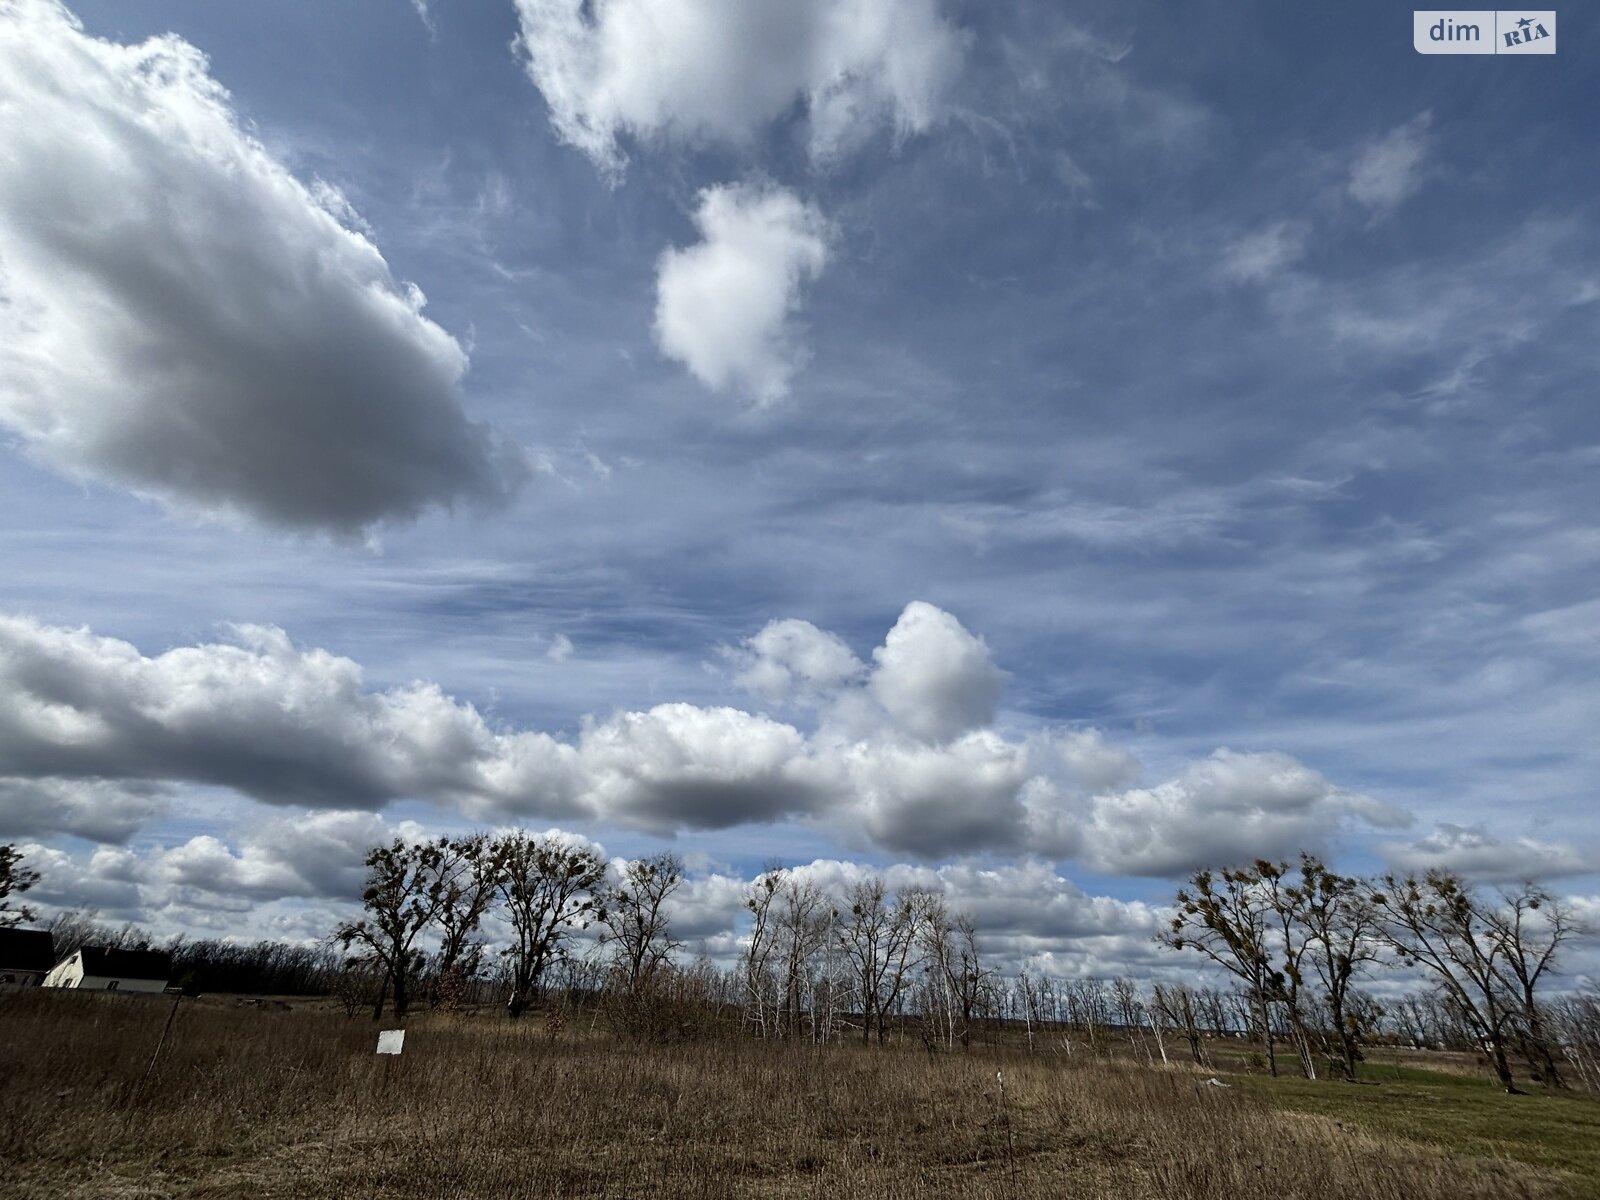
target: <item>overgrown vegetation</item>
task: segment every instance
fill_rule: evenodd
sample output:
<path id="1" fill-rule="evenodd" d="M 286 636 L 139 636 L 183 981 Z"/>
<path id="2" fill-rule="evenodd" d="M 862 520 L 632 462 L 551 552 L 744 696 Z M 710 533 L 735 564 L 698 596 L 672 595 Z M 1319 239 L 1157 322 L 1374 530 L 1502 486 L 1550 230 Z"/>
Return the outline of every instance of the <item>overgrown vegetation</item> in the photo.
<path id="1" fill-rule="evenodd" d="M 1368 880 L 1337 875 L 1310 854 L 1301 854 L 1298 868 L 1261 859 L 1242 868 L 1197 871 L 1177 894 L 1177 911 L 1157 939 L 1176 950 L 1195 950 L 1242 983 L 1250 1031 L 1264 1043 L 1269 1071 L 1277 1076 L 1276 1047 L 1286 1032 L 1305 1078 L 1315 1081 L 1317 1052 L 1334 1059 L 1344 1080 L 1354 1080 L 1361 1045 L 1380 1033 L 1383 1007 L 1353 989 L 1354 980 L 1378 962 L 1417 972 L 1434 987 L 1431 996 L 1408 1006 L 1430 1011 L 1429 1025 L 1485 1055 L 1498 1082 L 1508 1092 L 1518 1091 L 1511 1061 L 1513 1051 L 1523 1059 L 1533 1080 L 1553 1089 L 1568 1087 L 1558 1055 L 1588 1087 L 1596 1080 L 1593 1032 L 1571 996 L 1552 1002 L 1547 992 L 1565 946 L 1584 931 L 1563 901 L 1532 883 L 1490 895 L 1445 871 Z"/>
<path id="2" fill-rule="evenodd" d="M 646 1045 L 612 1036 L 600 1011 L 535 1009 L 512 1021 L 498 1007 L 473 1015 L 413 1014 L 400 1059 L 376 1058 L 370 1024 L 345 1020 L 330 1002 L 300 1002 L 290 1011 L 237 1007 L 228 999 L 183 1000 L 160 1058 L 148 1069 L 171 1005 L 159 999 L 35 991 L 0 997 L 0 1152 L 8 1196 L 41 1197 L 624 1197 L 1085 1197 L 1216 1198 L 1263 1194 L 1307 1200 L 1426 1200 L 1592 1196 L 1600 1180 L 1581 1146 L 1600 1138 L 1600 1104 L 1576 1097 L 1508 1097 L 1487 1083 L 1411 1072 L 1405 1080 L 1354 1088 L 1240 1074 L 1242 1059 L 1219 1043 L 1216 1071 L 1143 1065 L 1124 1036 L 1106 1040 L 1097 1054 L 1064 1051 L 1062 1029 L 1038 1030 L 1031 1053 L 1021 1030 L 992 1028 L 966 1050 L 930 1052 L 912 1028 L 892 1030 L 886 1046 L 735 1037 L 739 1018 L 710 1025 L 694 1040 Z M 1448 1153 L 1423 1134 L 1430 1110 L 1469 1097 L 1471 1137 Z M 1364 1116 L 1312 1115 L 1318 1096 L 1356 1105 Z M 1526 1103 L 1540 1104 L 1537 1131 L 1518 1123 Z"/>
<path id="3" fill-rule="evenodd" d="M 964 1046 L 999 1022 L 1019 1025 L 1030 1048 L 1048 1027 L 1070 1028 L 1065 1050 L 1123 1040 L 1150 1064 L 1179 1056 L 1209 1067 L 1211 1039 L 1239 1038 L 1259 1047 L 1263 1069 L 1277 1077 L 1279 1045 L 1291 1045 L 1303 1077 L 1354 1080 L 1368 1047 L 1402 1045 L 1472 1053 L 1508 1092 L 1525 1083 L 1600 1092 L 1600 996 L 1551 990 L 1566 944 L 1584 932 L 1563 901 L 1533 884 L 1489 895 L 1444 872 L 1366 880 L 1338 875 L 1315 858 L 1196 873 L 1176 897 L 1175 915 L 1156 938 L 1178 951 L 1197 951 L 1237 979 L 1236 990 L 1119 979 L 1054 979 L 1025 970 L 1007 977 L 985 958 L 976 923 L 924 888 L 892 892 L 881 877 L 865 877 L 835 896 L 802 873 L 771 864 L 744 891 L 748 922 L 737 964 L 685 963 L 668 917 L 685 870 L 673 854 L 611 864 L 586 842 L 514 833 L 391 844 L 369 852 L 364 918 L 345 923 L 320 947 L 171 940 L 175 982 L 192 994 L 213 991 L 335 996 L 348 1017 L 369 1006 L 376 1020 L 388 1005 L 401 1021 L 418 995 L 436 1012 L 502 1002 L 512 1017 L 549 995 L 603 1014 L 615 1034 L 664 1042 L 692 1036 L 708 1022 L 727 1022 L 759 1038 L 830 1043 L 851 1036 L 880 1043 L 912 1026 L 926 1048 Z M 71 912 L 52 924 L 60 954 L 84 944 L 147 945 L 134 927 L 109 930 Z M 1357 986 L 1381 970 L 1392 980 L 1400 970 L 1433 987 L 1381 1000 Z M 495 957 L 481 929 L 490 917 L 511 931 Z M 6 863 L 22 883 L 29 878 L 14 855 Z"/>

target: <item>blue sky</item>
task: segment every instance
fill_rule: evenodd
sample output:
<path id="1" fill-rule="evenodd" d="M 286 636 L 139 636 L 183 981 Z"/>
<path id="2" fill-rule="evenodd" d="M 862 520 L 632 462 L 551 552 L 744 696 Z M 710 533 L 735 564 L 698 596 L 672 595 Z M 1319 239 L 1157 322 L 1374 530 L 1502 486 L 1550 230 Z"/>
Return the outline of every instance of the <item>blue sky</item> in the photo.
<path id="1" fill-rule="evenodd" d="M 9 33 L 0 128 L 21 151 L 0 162 L 0 427 L 0 606 L 14 620 L 0 661 L 21 717 L 0 728 L 11 828 L 54 867 L 53 903 L 92 902 L 161 927 L 256 926 L 305 935 L 337 909 L 349 872 L 311 870 L 296 828 L 330 857 L 394 826 L 558 825 L 626 854 L 673 843 L 695 855 L 711 937 L 735 884 L 769 858 L 947 873 L 971 905 L 1043 870 L 1070 915 L 1012 948 L 1071 957 L 1088 920 L 1096 970 L 1140 960 L 1140 922 L 1200 858 L 1322 848 L 1357 870 L 1437 861 L 1490 880 L 1536 873 L 1595 897 L 1600 424 L 1593 403 L 1600 291 L 1592 15 L 1564 9 L 1553 58 L 1416 56 L 1406 9 L 944 3 L 915 0 L 817 6 L 616 0 L 584 19 L 563 3 L 77 3 L 78 31 L 34 0 L 0 4 Z M 161 88 L 111 49 L 167 33 L 203 54 Z M 281 741 L 317 724 L 341 731 L 320 754 Z M 383 758 L 407 737 L 435 756 L 427 768 Z M 338 744 L 371 770 L 336 767 Z"/>

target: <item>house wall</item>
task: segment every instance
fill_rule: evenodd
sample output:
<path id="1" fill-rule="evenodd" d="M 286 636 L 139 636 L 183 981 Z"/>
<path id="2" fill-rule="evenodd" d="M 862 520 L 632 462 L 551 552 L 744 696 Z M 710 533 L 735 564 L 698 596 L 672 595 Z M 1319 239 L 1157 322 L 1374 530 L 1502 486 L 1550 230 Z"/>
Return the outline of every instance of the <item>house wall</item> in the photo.
<path id="1" fill-rule="evenodd" d="M 75 955 L 54 967 L 44 979 L 42 986 L 102 991 L 113 990 L 121 992 L 154 993 L 163 992 L 168 982 L 164 979 L 138 979 L 85 975 L 80 957 Z M 117 984 L 115 988 L 109 987 L 113 983 Z"/>
<path id="2" fill-rule="evenodd" d="M 78 982 L 82 977 L 82 967 L 79 959 L 76 955 L 58 964 L 45 976 L 44 986 L 72 988 L 78 986 Z"/>
<path id="3" fill-rule="evenodd" d="M 0 967 L 0 987 L 31 987 L 41 985 L 46 976 L 45 972 Z"/>

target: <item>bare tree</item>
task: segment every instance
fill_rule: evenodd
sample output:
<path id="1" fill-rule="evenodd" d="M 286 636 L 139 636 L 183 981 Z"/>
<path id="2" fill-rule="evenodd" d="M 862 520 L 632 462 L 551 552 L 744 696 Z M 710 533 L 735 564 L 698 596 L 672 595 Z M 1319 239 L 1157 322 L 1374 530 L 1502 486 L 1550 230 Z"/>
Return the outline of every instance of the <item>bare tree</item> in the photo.
<path id="1" fill-rule="evenodd" d="M 594 850 L 553 838 L 541 838 L 519 831 L 501 837 L 494 844 L 490 857 L 495 868 L 494 883 L 512 930 L 513 941 L 506 953 L 511 965 L 511 992 L 507 1006 L 510 1016 L 519 1017 L 530 998 L 536 995 L 548 966 L 563 951 L 563 944 L 574 928 L 585 928 L 592 919 L 604 919 L 604 885 L 607 861 Z"/>
<path id="2" fill-rule="evenodd" d="M 1147 1062 L 1152 1060 L 1148 1047 L 1144 1040 L 1144 1032 L 1148 1014 L 1140 994 L 1137 982 L 1132 977 L 1120 976 L 1112 980 L 1111 987 L 1118 1023 L 1129 1044 L 1143 1049 Z"/>
<path id="3" fill-rule="evenodd" d="M 1444 993 L 1452 1009 L 1469 1028 L 1477 1045 L 1489 1056 L 1497 1079 L 1507 1093 L 1518 1093 L 1508 1062 L 1506 1042 L 1507 1025 L 1515 1014 L 1515 1000 L 1504 991 L 1500 958 L 1504 950 L 1481 902 L 1457 875 L 1431 870 L 1423 878 L 1387 876 L 1371 899 L 1379 916 L 1378 933 L 1403 965 L 1415 965 L 1428 972 Z"/>
<path id="4" fill-rule="evenodd" d="M 48 927 L 52 935 L 55 953 L 58 960 L 70 957 L 78 950 L 86 946 L 118 945 L 117 932 L 99 921 L 97 909 L 73 909 L 57 913 L 50 921 Z"/>
<path id="5" fill-rule="evenodd" d="M 606 893 L 601 918 L 615 947 L 616 961 L 625 990 L 631 995 L 650 982 L 680 944 L 672 940 L 665 910 L 666 901 L 682 884 L 684 877 L 683 863 L 675 854 L 666 852 L 628 862 L 623 868 L 621 881 Z"/>
<path id="6" fill-rule="evenodd" d="M 1583 1087 L 1591 1091 L 1600 1091 L 1600 994 L 1592 991 L 1587 994 L 1564 996 L 1551 1006 L 1551 1013 L 1566 1058 Z"/>
<path id="7" fill-rule="evenodd" d="M 1037 980 L 1030 976 L 1025 967 L 1017 976 L 1015 988 L 1015 997 L 1024 1023 L 1030 1055 L 1035 1049 L 1035 1029 L 1041 1019 L 1041 1011 L 1039 993 Z"/>
<path id="8" fill-rule="evenodd" d="M 1192 1061 L 1203 1066 L 1205 1061 L 1202 1045 L 1202 1036 L 1197 1019 L 1195 994 L 1188 986 L 1158 983 L 1152 987 L 1152 999 L 1153 1017 L 1158 1014 L 1172 1028 L 1176 1029 L 1188 1044 Z"/>
<path id="9" fill-rule="evenodd" d="M 18 904 L 14 907 L 10 897 L 28 892 L 40 880 L 39 874 L 23 865 L 23 857 L 13 844 L 0 845 L 0 929 L 9 928 L 33 920 L 37 914 L 30 906 Z"/>
<path id="10" fill-rule="evenodd" d="M 911 891 L 891 898 L 885 881 L 876 875 L 851 887 L 846 897 L 847 912 L 841 914 L 836 936 L 858 985 L 863 1009 L 863 1042 L 869 1041 L 875 1028 L 880 1045 L 886 1041 L 887 1016 L 896 1008 L 910 969 L 915 963 L 920 912 L 925 893 Z"/>
<path id="11" fill-rule="evenodd" d="M 1092 977 L 1065 981 L 1062 988 L 1069 1022 L 1083 1033 L 1091 1054 L 1100 1055 L 1106 1048 L 1113 1016 L 1111 993 L 1103 979 Z"/>
<path id="12" fill-rule="evenodd" d="M 1550 1087 L 1565 1087 L 1553 1055 L 1552 1040 L 1535 993 L 1544 976 L 1555 971 L 1561 946 L 1584 931 L 1563 902 L 1530 882 L 1519 891 L 1502 893 L 1503 906 L 1484 911 L 1490 935 L 1498 950 L 1493 968 L 1519 1008 L 1522 1038 L 1531 1069 Z"/>
<path id="13" fill-rule="evenodd" d="M 805 1006 L 805 994 L 812 975 L 814 959 L 823 946 L 831 925 L 831 909 L 826 894 L 813 882 L 787 874 L 778 890 L 779 899 L 776 927 L 783 979 L 780 1015 L 780 1027 L 785 1037 L 794 1037 L 800 1027 Z"/>
<path id="14" fill-rule="evenodd" d="M 1264 1040 L 1271 1074 L 1278 1075 L 1270 1005 L 1279 988 L 1279 979 L 1271 964 L 1268 932 L 1273 910 L 1257 869 L 1247 868 L 1218 871 L 1200 870 L 1191 877 L 1190 886 L 1177 892 L 1178 913 L 1167 928 L 1156 935 L 1158 941 L 1177 950 L 1194 949 L 1241 980 L 1246 985 L 1246 994 Z"/>
<path id="15" fill-rule="evenodd" d="M 362 958 L 378 966 L 384 974 L 396 1017 L 403 1019 L 409 1007 L 409 986 L 424 955 L 415 945 L 420 935 L 438 921 L 448 893 L 448 883 L 440 870 L 445 858 L 446 839 L 412 845 L 397 839 L 390 847 L 374 847 L 366 856 L 367 882 L 361 898 L 369 916 L 340 926 L 331 937 L 348 951 L 359 946 Z M 380 1017 L 384 1000 L 381 990 L 374 1008 L 374 1019 Z"/>
<path id="16" fill-rule="evenodd" d="M 495 897 L 500 867 L 497 856 L 497 845 L 482 833 L 442 842 L 439 872 L 443 885 L 442 903 L 439 915 L 440 945 L 436 966 L 440 984 L 450 979 L 460 986 L 477 972 L 482 946 L 471 941 Z"/>
<path id="17" fill-rule="evenodd" d="M 1369 888 L 1360 880 L 1335 874 L 1313 855 L 1300 855 L 1300 884 L 1292 890 L 1295 922 L 1305 931 L 1305 951 L 1321 986 L 1330 1025 L 1338 1041 L 1341 1073 L 1346 1081 L 1354 1081 L 1363 1025 L 1350 1003 L 1353 982 L 1365 964 L 1378 960 L 1377 919 Z"/>
<path id="18" fill-rule="evenodd" d="M 960 949 L 957 937 L 956 918 L 952 917 L 941 897 L 930 896 L 923 907 L 920 931 L 923 964 L 926 976 L 924 1014 L 936 1014 L 941 1028 L 941 1039 L 948 1048 L 953 1048 L 956 1038 L 962 969 L 958 964 Z M 924 1035 L 931 1049 L 932 1041 Z"/>
<path id="19" fill-rule="evenodd" d="M 833 1036 L 837 1028 L 841 996 L 847 995 L 849 990 L 848 972 L 838 935 L 840 914 L 832 904 L 821 919 L 822 943 L 812 984 L 809 1020 L 810 1036 L 814 1042 L 825 1043 Z"/>
<path id="20" fill-rule="evenodd" d="M 778 931 L 772 910 L 786 874 L 785 868 L 770 862 L 747 888 L 744 897 L 744 906 L 751 915 L 751 929 L 742 965 L 746 1011 L 759 1037 L 769 1036 L 769 1013 L 775 1008 L 771 964 L 777 945 Z"/>
<path id="21" fill-rule="evenodd" d="M 1231 1023 L 1228 1013 L 1228 997 L 1219 989 L 1212 986 L 1195 990 L 1193 1004 L 1200 1026 L 1218 1038 L 1228 1035 L 1231 1028 Z"/>
<path id="22" fill-rule="evenodd" d="M 1290 864 L 1256 860 L 1253 870 L 1276 926 L 1276 949 L 1280 966 L 1274 966 L 1270 976 L 1274 998 L 1281 1002 L 1303 1075 L 1308 1079 L 1316 1080 L 1316 1071 L 1306 1013 L 1306 964 L 1311 952 L 1312 938 L 1302 919 L 1308 890 L 1290 881 Z"/>
<path id="23" fill-rule="evenodd" d="M 950 939 L 954 952 L 944 955 L 946 971 L 960 1018 L 959 1036 L 964 1048 L 970 1049 L 973 1026 L 980 1009 L 989 1007 L 996 974 L 995 968 L 984 966 L 975 922 L 966 913 L 956 915 L 950 927 Z"/>

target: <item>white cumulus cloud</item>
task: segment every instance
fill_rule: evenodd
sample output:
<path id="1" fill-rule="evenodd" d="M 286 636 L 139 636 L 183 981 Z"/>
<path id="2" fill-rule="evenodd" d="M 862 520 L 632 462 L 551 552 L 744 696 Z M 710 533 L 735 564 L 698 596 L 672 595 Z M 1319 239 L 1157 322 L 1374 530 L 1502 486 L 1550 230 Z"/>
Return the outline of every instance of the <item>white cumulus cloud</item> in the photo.
<path id="1" fill-rule="evenodd" d="M 1317 772 L 1282 752 L 1242 753 L 1221 748 L 1208 757 L 1189 764 L 1175 778 L 1151 787 L 1104 793 L 1093 798 L 1083 833 L 1087 859 L 1100 870 L 1112 873 L 1175 877 L 1199 868 L 1234 865 L 1257 858 L 1288 859 L 1301 850 L 1322 851 L 1336 830 L 1350 822 L 1391 828 L 1409 823 L 1408 815 L 1371 797 L 1338 788 Z"/>
<path id="2" fill-rule="evenodd" d="M 774 704 L 829 695 L 865 674 L 865 667 L 842 639 L 806 621 L 792 618 L 772 621 L 731 654 L 739 669 L 735 683 Z"/>
<path id="3" fill-rule="evenodd" d="M 381 520 L 408 518 L 432 505 L 501 498 L 524 474 L 520 455 L 463 411 L 461 385 L 468 358 L 456 340 L 424 315 L 421 292 L 399 282 L 336 188 L 301 183 L 243 128 L 200 51 L 173 35 L 127 46 L 90 38 L 55 0 L 0 0 L 0 405 L 0 418 L 39 458 L 71 474 L 105 480 L 204 515 L 244 515 L 277 526 L 351 534 Z"/>
<path id="4" fill-rule="evenodd" d="M 875 668 L 871 680 L 871 692 L 900 727 L 917 737 L 934 742 L 948 739 L 991 723 L 1006 675 L 993 662 L 984 641 L 966 630 L 954 616 L 926 602 L 914 602 L 906 607 L 882 646 L 874 651 Z"/>
<path id="5" fill-rule="evenodd" d="M 827 261 L 829 229 L 820 212 L 786 190 L 751 183 L 710 187 L 701 192 L 695 221 L 703 240 L 684 249 L 670 248 L 659 259 L 655 335 L 662 353 L 683 363 L 697 379 L 714 390 L 737 390 L 763 403 L 782 398 L 805 356 L 794 326 L 803 286 L 822 272 Z"/>
<path id="6" fill-rule="evenodd" d="M 1572 846 L 1526 837 L 1500 837 L 1480 825 L 1469 827 L 1440 822 L 1428 835 L 1410 843 L 1389 843 L 1381 848 L 1389 866 L 1401 873 L 1420 874 L 1430 869 L 1448 870 L 1474 882 L 1513 883 L 1529 880 L 1537 881 L 1592 872 L 1596 858 L 1592 853 L 1586 854 Z"/>
<path id="7" fill-rule="evenodd" d="M 334 846 L 329 862 L 376 829 L 372 814 L 395 801 L 423 800 L 489 823 L 530 817 L 593 821 L 666 835 L 747 824 L 817 822 L 847 840 L 924 858 L 994 851 L 1080 859 L 1105 872 L 1162 875 L 1320 847 L 1341 827 L 1402 825 L 1405 816 L 1372 799 L 1337 787 L 1288 755 L 1218 752 L 1154 786 L 1138 787 L 1139 760 L 1094 730 L 1051 725 L 1017 737 L 1002 729 L 997 708 L 1003 676 L 980 639 L 944 610 L 918 601 L 908 605 L 866 667 L 840 639 L 802 621 L 775 622 L 749 640 L 742 651 L 757 686 L 804 690 L 815 729 L 733 707 L 673 703 L 585 718 L 575 738 L 489 723 L 477 708 L 425 680 L 379 691 L 365 686 L 361 665 L 327 651 L 298 647 L 278 628 L 237 627 L 226 640 L 145 655 L 128 642 L 18 617 L 0 617 L 0 740 L 2 828 L 26 835 L 68 833 L 119 843 L 160 812 L 173 785 L 219 786 L 308 817 L 264 827 L 240 851 L 202 840 L 169 862 L 167 879 L 193 888 L 211 875 L 260 895 L 282 886 L 286 871 L 320 870 L 303 840 L 313 835 Z"/>
<path id="8" fill-rule="evenodd" d="M 516 0 L 521 29 L 518 43 L 528 74 L 544 96 L 556 132 L 614 178 L 627 162 L 620 138 L 748 144 L 768 125 L 801 106 L 809 116 L 809 149 L 819 160 L 842 152 L 883 126 L 902 136 L 925 130 L 942 115 L 944 94 L 960 70 L 966 37 L 941 14 L 937 0 L 599 0 Z"/>

